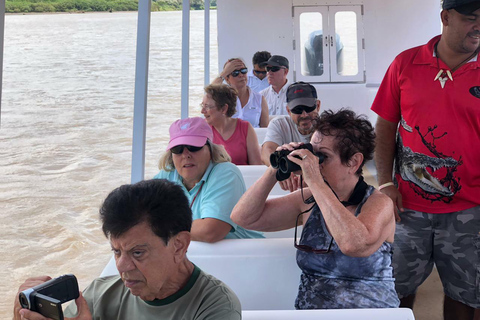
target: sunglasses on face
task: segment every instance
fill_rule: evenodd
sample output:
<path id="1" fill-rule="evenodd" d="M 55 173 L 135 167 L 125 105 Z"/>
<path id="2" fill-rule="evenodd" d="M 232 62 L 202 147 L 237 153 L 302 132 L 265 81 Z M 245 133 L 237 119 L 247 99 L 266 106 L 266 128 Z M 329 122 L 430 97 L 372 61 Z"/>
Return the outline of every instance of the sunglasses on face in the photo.
<path id="1" fill-rule="evenodd" d="M 187 145 L 179 145 L 170 149 L 170 151 L 174 154 L 181 154 L 183 153 L 185 148 L 190 152 L 196 152 L 200 151 L 203 147 L 204 146 L 199 147 Z"/>
<path id="2" fill-rule="evenodd" d="M 291 111 L 291 113 L 296 114 L 298 115 L 303 113 L 303 111 L 306 111 L 304 112 L 309 113 L 315 110 L 316 108 L 316 106 L 295 106 Z"/>
<path id="3" fill-rule="evenodd" d="M 241 72 L 241 74 L 245 74 L 249 71 L 248 70 L 247 68 L 241 68 L 243 69 L 235 70 L 231 73 L 232 77 L 237 77 Z"/>
<path id="4" fill-rule="evenodd" d="M 253 72 L 256 74 L 264 75 L 268 72 L 266 71 L 259 71 L 254 69 Z"/>
<path id="5" fill-rule="evenodd" d="M 277 72 L 282 69 L 285 69 L 285 67 L 273 66 L 266 66 L 266 71 L 269 72 Z"/>

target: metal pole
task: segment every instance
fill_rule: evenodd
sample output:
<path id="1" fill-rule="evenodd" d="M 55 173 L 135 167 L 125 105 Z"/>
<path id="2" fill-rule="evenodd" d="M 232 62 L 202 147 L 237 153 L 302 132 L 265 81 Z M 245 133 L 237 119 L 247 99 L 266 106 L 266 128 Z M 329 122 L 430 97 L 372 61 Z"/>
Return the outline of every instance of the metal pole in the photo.
<path id="1" fill-rule="evenodd" d="M 3 81 L 3 65 L 4 45 L 4 40 L 5 18 L 5 1 L 0 1 L 0 126 L 1 124 L 1 108 Z"/>
<path id="2" fill-rule="evenodd" d="M 189 100 L 189 37 L 190 15 L 190 0 L 184 0 L 182 3 L 182 61 L 181 100 L 181 118 L 183 119 L 188 117 L 189 112 L 188 108 Z"/>
<path id="3" fill-rule="evenodd" d="M 205 12 L 204 20 L 205 18 L 204 27 L 204 33 L 205 31 L 204 40 L 204 63 L 205 61 L 204 70 L 204 86 L 207 86 L 210 82 L 210 0 L 205 0 L 204 7 L 204 14 Z"/>
<path id="4" fill-rule="evenodd" d="M 138 18 L 137 37 L 136 60 L 135 82 L 134 105 L 133 130 L 132 154 L 131 183 L 135 183 L 144 179 L 145 157 L 146 123 L 147 104 L 148 82 L 149 48 L 151 9 L 151 0 L 139 0 L 138 7 Z"/>

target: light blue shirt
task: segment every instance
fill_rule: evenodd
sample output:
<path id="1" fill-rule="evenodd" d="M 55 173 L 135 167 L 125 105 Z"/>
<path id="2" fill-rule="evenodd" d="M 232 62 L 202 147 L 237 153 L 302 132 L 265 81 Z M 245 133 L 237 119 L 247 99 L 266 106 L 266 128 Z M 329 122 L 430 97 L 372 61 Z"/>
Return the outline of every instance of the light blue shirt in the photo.
<path id="1" fill-rule="evenodd" d="M 214 218 L 229 224 L 233 227 L 224 239 L 259 238 L 263 238 L 262 233 L 254 231 L 247 230 L 237 225 L 231 220 L 230 215 L 235 205 L 246 190 L 245 184 L 240 170 L 233 164 L 229 162 L 216 163 L 210 163 L 202 178 L 192 189 L 188 191 L 183 184 L 183 180 L 176 170 L 170 171 L 161 170 L 154 178 L 157 179 L 166 179 L 176 183 L 181 186 L 190 203 L 193 214 L 193 220 L 208 218 Z"/>
<path id="2" fill-rule="evenodd" d="M 247 84 L 253 91 L 258 92 L 259 92 L 268 87 L 269 85 L 267 77 L 266 77 L 262 80 L 260 80 L 257 76 L 253 74 L 253 70 L 249 70 L 248 75 L 247 73 L 248 78 L 248 82 Z"/>

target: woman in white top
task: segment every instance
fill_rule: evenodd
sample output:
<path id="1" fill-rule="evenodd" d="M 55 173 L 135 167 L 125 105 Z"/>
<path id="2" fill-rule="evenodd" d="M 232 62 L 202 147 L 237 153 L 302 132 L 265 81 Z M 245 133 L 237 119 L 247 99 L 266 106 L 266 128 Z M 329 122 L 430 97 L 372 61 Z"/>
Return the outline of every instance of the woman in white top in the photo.
<path id="1" fill-rule="evenodd" d="M 263 96 L 251 89 L 247 85 L 248 79 L 247 74 L 248 70 L 244 62 L 239 58 L 234 58 L 228 60 L 225 64 L 223 69 L 219 76 L 211 84 L 221 84 L 223 80 L 237 91 L 238 95 L 237 100 L 236 112 L 233 116 L 233 118 L 238 118 L 250 122 L 253 127 L 267 127 L 269 120 L 268 106 L 266 100 Z"/>

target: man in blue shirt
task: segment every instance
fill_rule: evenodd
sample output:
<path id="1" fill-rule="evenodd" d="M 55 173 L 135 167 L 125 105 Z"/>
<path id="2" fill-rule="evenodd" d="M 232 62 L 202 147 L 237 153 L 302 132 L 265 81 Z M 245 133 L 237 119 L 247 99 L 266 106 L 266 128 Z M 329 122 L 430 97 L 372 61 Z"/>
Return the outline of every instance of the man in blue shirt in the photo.
<path id="1" fill-rule="evenodd" d="M 253 68 L 248 74 L 248 85 L 253 91 L 259 92 L 269 86 L 268 80 L 266 76 L 267 76 L 267 72 L 265 66 L 261 67 L 259 65 L 269 60 L 271 56 L 270 52 L 266 51 L 259 51 L 254 54 L 252 60 Z"/>

